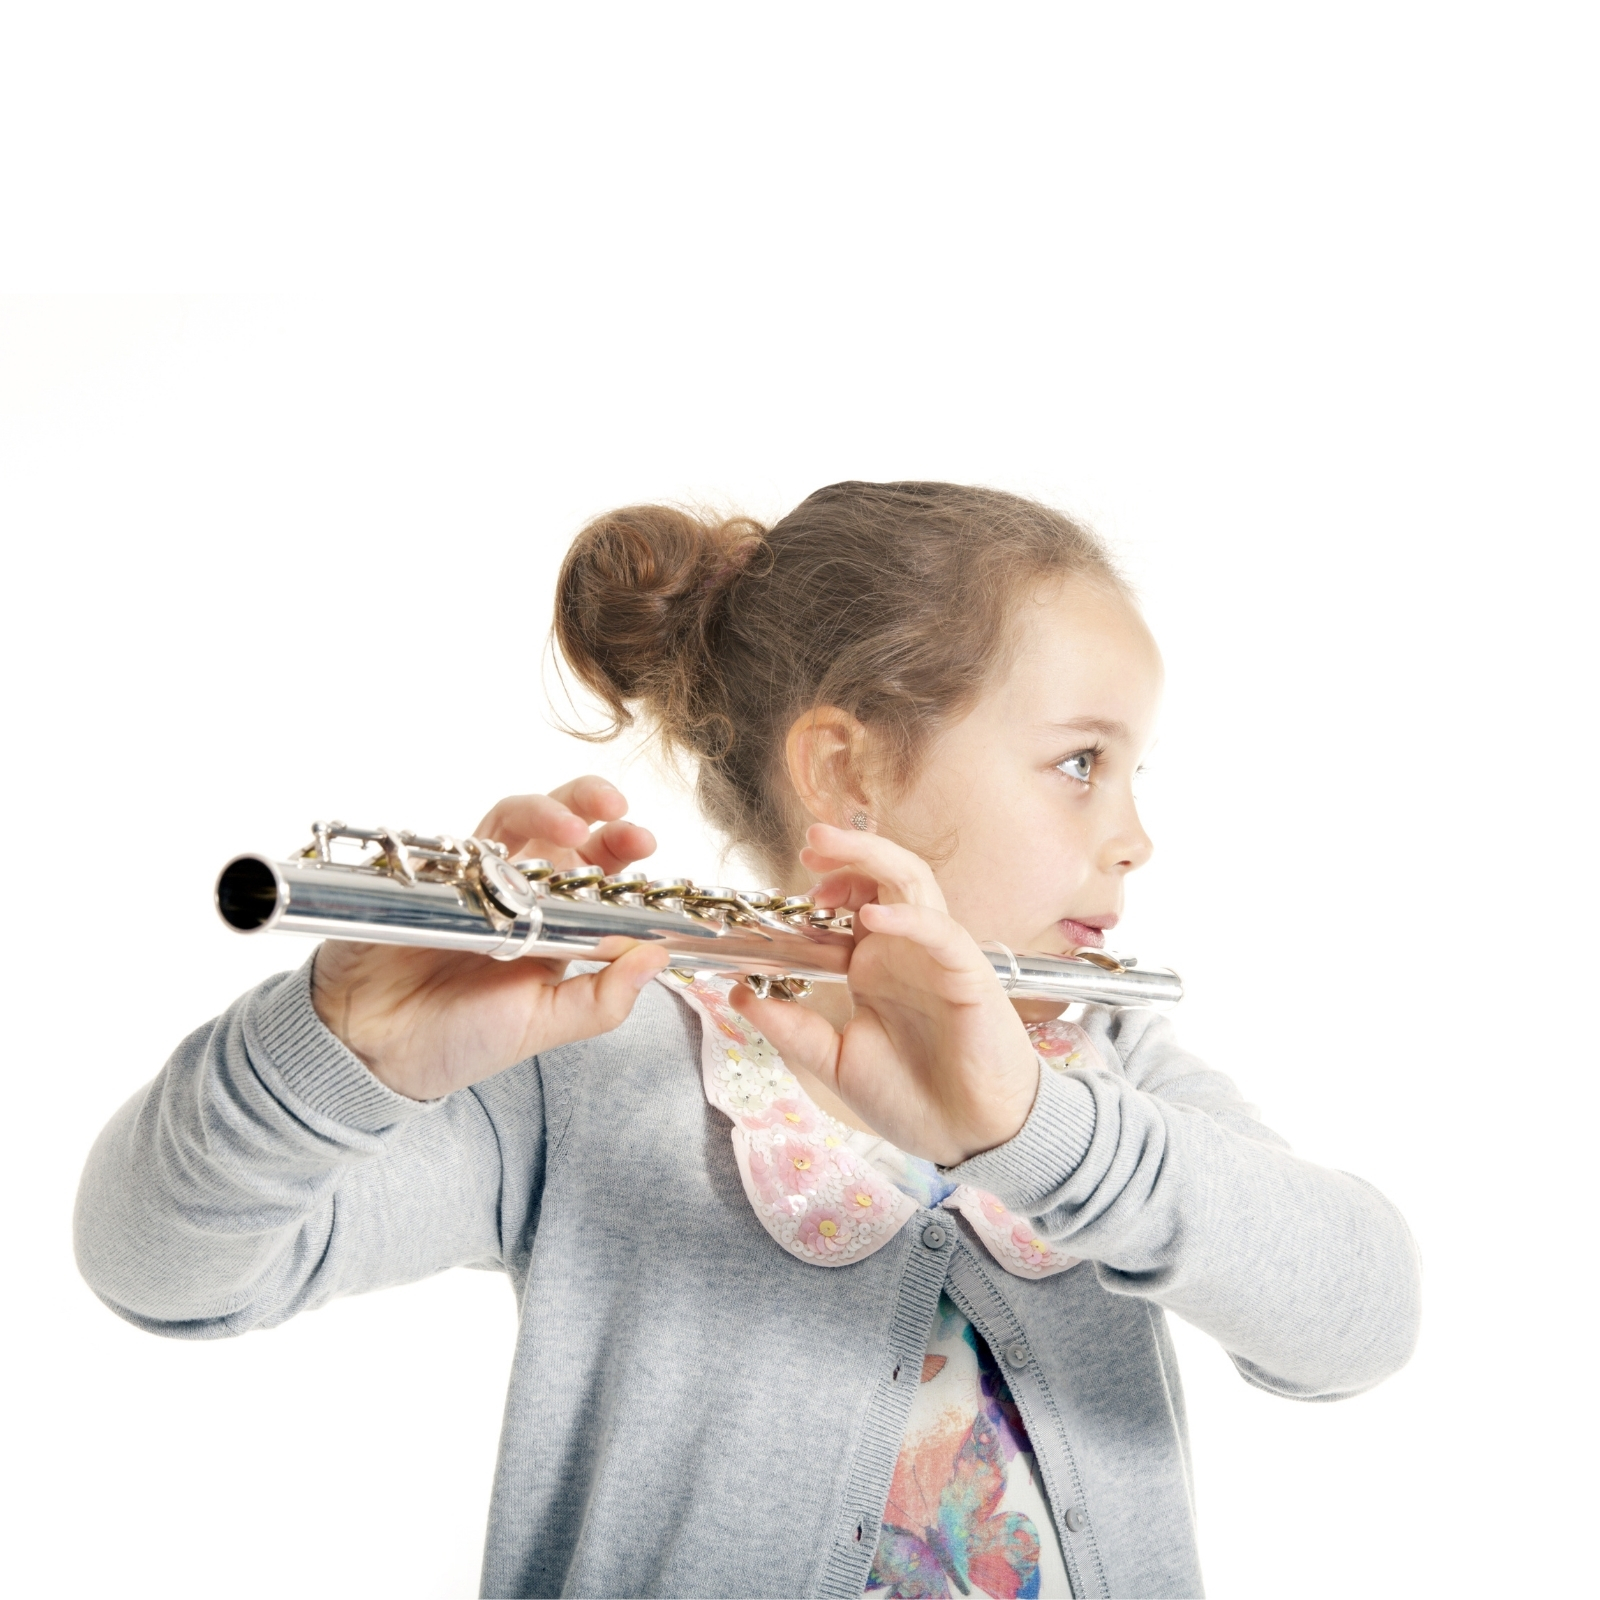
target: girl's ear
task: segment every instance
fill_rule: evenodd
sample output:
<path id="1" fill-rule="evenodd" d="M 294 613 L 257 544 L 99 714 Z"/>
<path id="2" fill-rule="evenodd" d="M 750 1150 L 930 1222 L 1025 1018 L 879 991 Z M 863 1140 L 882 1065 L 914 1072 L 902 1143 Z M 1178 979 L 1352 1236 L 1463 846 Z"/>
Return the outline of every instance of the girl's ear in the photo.
<path id="1" fill-rule="evenodd" d="M 870 739 L 869 729 L 851 714 L 837 707 L 826 706 L 808 711 L 794 721 L 784 741 L 787 771 L 797 797 L 811 820 L 842 827 L 850 826 L 851 813 L 872 809 L 861 779 Z"/>

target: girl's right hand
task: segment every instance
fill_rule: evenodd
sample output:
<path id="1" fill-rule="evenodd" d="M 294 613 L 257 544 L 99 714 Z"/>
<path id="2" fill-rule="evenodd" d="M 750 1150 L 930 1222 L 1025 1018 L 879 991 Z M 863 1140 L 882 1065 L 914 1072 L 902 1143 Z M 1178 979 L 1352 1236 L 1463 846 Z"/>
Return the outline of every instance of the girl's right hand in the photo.
<path id="1" fill-rule="evenodd" d="M 989 960 L 971 934 L 951 917 L 929 863 L 882 836 L 815 824 L 799 859 L 821 877 L 810 892 L 819 905 L 852 909 L 857 932 L 848 975 L 854 1015 L 840 1032 L 814 1009 L 759 999 L 740 985 L 730 995 L 731 1006 L 759 1028 L 789 1065 L 812 1073 L 870 1128 L 903 1150 L 949 1168 L 1014 1138 L 1031 1112 L 1039 1085 L 1039 1060 L 1021 1018 L 995 978 Z"/>
<path id="2" fill-rule="evenodd" d="M 484 1079 L 540 1051 L 608 1031 L 626 1019 L 639 992 L 669 961 L 662 948 L 613 938 L 600 947 L 602 956 L 617 956 L 598 972 L 564 981 L 565 963 L 520 959 L 505 962 L 474 954 L 329 940 L 315 954 L 312 1002 L 323 1023 L 388 1087 L 412 1099 L 431 1100 Z M 622 820 L 628 805 L 619 790 L 592 775 L 567 783 L 549 795 L 516 796 L 498 802 L 473 832 L 505 844 L 513 857 L 543 856 L 559 867 L 595 863 L 611 874 L 654 851 L 656 841 L 647 830 Z"/>

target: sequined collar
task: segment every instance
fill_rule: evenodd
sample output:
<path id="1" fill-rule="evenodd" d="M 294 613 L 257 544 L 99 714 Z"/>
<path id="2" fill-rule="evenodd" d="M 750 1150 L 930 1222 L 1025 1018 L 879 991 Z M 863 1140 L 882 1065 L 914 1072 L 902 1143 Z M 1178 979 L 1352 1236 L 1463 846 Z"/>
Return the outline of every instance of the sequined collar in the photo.
<path id="1" fill-rule="evenodd" d="M 683 977 L 668 971 L 659 981 L 695 1011 L 702 1021 L 702 1081 L 707 1100 L 730 1119 L 733 1147 L 746 1194 L 765 1230 L 784 1249 L 810 1264 L 826 1267 L 848 1266 L 881 1248 L 922 1208 L 938 1206 L 959 1212 L 998 1264 L 1014 1276 L 1039 1279 L 1071 1268 L 1080 1259 L 1060 1253 L 992 1195 L 964 1184 L 952 1184 L 933 1164 L 906 1154 L 885 1140 L 840 1123 L 815 1106 L 770 1043 L 728 1004 L 729 980 Z M 1035 1048 L 1046 1065 L 1057 1070 L 1098 1064 L 1092 1043 L 1076 1024 L 1056 1021 L 1028 1027 Z"/>

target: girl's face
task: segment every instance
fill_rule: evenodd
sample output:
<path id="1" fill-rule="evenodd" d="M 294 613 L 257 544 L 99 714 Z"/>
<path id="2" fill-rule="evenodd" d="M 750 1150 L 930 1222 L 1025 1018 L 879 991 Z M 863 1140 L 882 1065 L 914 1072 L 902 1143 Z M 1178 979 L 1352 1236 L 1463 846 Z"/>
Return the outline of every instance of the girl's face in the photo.
<path id="1" fill-rule="evenodd" d="M 965 717 L 933 740 L 917 779 L 876 814 L 878 832 L 930 856 L 951 915 L 979 940 L 998 940 L 1018 951 L 1064 954 L 1077 946 L 1100 945 L 1122 912 L 1125 876 L 1148 860 L 1153 847 L 1137 815 L 1132 783 L 1154 731 L 1163 677 L 1161 658 L 1144 620 L 1124 596 L 1100 582 L 1052 581 L 1029 595 L 1015 620 L 1020 633 L 1014 662 Z"/>

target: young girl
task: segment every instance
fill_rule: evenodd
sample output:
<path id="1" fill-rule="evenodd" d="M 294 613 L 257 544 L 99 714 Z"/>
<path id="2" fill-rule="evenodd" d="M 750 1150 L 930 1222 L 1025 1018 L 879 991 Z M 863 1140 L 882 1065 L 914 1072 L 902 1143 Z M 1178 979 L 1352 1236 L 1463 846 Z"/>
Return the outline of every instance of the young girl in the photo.
<path id="1" fill-rule="evenodd" d="M 1157 715 L 1161 658 L 1126 588 L 1091 535 L 1053 510 L 1006 494 L 941 484 L 842 484 L 817 492 L 771 529 L 646 506 L 604 517 L 579 534 L 561 574 L 555 633 L 568 665 L 623 725 L 642 710 L 668 746 L 694 761 L 705 815 L 772 883 L 857 912 L 850 981 L 790 1005 L 720 981 L 683 981 L 646 945 L 580 977 L 532 962 L 328 942 L 297 972 L 267 980 L 194 1035 L 112 1121 L 89 1158 L 77 1218 L 81 1270 L 108 1305 L 141 1328 L 204 1339 L 273 1325 L 331 1298 L 470 1264 L 504 1270 L 521 1309 L 482 1578 L 487 1596 L 1190 1596 L 1200 1594 L 1183 1401 L 1164 1313 L 1173 1311 L 1218 1338 L 1248 1383 L 1305 1401 L 1354 1395 L 1398 1369 L 1416 1337 L 1419 1269 L 1394 1207 L 1361 1180 L 1296 1159 L 1222 1076 L 1186 1053 L 1150 1010 L 1089 1007 L 1079 1023 L 1003 998 L 979 941 L 1059 954 L 1100 943 L 1119 919 L 1125 878 L 1150 855 L 1130 787 Z M 503 800 L 477 830 L 522 854 L 620 869 L 654 848 L 614 787 L 587 777 L 552 793 Z"/>

